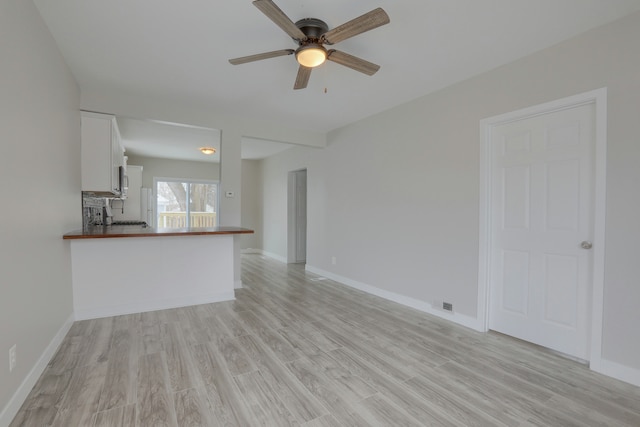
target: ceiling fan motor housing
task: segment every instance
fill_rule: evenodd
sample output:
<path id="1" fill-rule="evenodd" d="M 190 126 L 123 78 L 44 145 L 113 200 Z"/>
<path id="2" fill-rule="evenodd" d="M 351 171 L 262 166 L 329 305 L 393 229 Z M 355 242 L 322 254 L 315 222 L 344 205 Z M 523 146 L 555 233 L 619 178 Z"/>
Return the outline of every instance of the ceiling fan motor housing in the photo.
<path id="1" fill-rule="evenodd" d="M 296 22 L 295 25 L 306 35 L 308 39 L 312 39 L 317 43 L 321 36 L 328 31 L 328 25 L 323 21 L 319 19 L 313 18 L 305 18 Z"/>

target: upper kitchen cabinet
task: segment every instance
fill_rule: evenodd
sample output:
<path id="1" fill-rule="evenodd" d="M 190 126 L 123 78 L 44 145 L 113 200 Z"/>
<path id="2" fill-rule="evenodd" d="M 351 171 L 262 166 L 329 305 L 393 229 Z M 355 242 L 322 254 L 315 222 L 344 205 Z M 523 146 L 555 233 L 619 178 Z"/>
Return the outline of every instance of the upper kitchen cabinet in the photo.
<path id="1" fill-rule="evenodd" d="M 114 116 L 106 114 L 81 111 L 81 169 L 82 191 L 92 192 L 107 196 L 120 196 L 125 179 L 125 167 L 124 152 L 117 124 Z"/>

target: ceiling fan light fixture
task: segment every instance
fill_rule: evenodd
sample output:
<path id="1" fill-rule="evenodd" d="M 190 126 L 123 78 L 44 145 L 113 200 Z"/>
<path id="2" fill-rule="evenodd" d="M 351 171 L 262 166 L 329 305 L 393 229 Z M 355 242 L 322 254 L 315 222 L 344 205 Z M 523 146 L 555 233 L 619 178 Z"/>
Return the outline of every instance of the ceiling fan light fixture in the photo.
<path id="1" fill-rule="evenodd" d="M 322 64 L 326 61 L 327 57 L 327 53 L 326 49 L 322 46 L 318 44 L 308 44 L 297 49 L 295 53 L 297 62 L 301 65 L 305 67 L 312 68 L 316 67 Z"/>
<path id="2" fill-rule="evenodd" d="M 210 155 L 215 154 L 217 150 L 213 147 L 200 147 L 199 149 L 202 153 L 206 155 Z"/>

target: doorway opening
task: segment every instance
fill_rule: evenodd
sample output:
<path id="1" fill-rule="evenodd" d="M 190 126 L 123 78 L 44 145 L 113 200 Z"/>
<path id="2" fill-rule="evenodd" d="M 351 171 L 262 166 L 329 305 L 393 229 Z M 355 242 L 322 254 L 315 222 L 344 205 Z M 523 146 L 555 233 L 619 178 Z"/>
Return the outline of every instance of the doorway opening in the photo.
<path id="1" fill-rule="evenodd" d="M 303 169 L 289 172 L 288 177 L 288 236 L 287 263 L 306 263 L 307 241 L 307 170 Z"/>

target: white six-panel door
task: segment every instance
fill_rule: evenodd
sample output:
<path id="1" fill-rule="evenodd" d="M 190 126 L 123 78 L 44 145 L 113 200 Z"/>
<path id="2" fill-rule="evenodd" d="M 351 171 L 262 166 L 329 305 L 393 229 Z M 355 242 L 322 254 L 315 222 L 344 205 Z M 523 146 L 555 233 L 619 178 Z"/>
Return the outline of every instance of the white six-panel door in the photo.
<path id="1" fill-rule="evenodd" d="M 491 144 L 492 162 L 491 187 L 491 243 L 489 328 L 513 336 L 538 344 L 584 360 L 588 360 L 592 256 L 589 246 L 593 236 L 593 204 L 594 104 L 587 104 L 497 126 L 492 129 Z"/>

